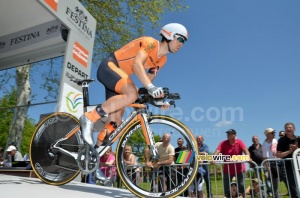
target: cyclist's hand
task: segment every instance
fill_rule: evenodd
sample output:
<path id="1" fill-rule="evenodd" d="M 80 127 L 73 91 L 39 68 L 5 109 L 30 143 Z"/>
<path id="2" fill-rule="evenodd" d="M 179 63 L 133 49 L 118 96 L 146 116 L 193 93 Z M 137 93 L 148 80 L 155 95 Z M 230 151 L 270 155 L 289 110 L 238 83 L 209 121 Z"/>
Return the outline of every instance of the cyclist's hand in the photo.
<path id="1" fill-rule="evenodd" d="M 156 87 L 152 84 L 148 84 L 146 87 L 146 88 L 148 91 L 148 92 L 152 97 L 157 98 L 164 97 L 164 93 L 162 87 Z"/>

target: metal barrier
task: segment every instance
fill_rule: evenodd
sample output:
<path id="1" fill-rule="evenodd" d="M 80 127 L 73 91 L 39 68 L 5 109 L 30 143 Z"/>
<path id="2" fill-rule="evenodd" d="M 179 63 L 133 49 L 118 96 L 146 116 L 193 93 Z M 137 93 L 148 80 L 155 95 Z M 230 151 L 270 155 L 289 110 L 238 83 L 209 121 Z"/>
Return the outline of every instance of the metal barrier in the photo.
<path id="1" fill-rule="evenodd" d="M 235 181 L 237 191 L 247 197 L 255 197 L 266 198 L 271 196 L 274 197 L 300 197 L 299 190 L 300 192 L 300 149 L 297 149 L 294 153 L 293 158 L 285 159 L 265 159 L 259 167 L 255 162 L 251 162 L 254 168 L 249 168 L 249 162 L 238 162 L 240 161 L 222 162 L 218 161 L 214 164 L 208 163 L 199 163 L 200 167 L 206 167 L 206 173 L 195 179 L 194 182 L 181 196 L 186 197 L 209 197 L 208 192 L 215 197 L 223 197 L 232 195 L 232 190 L 231 183 Z M 136 186 L 142 186 L 154 190 L 157 188 L 164 189 L 171 185 L 176 185 L 183 179 L 189 164 L 175 164 L 167 166 L 163 166 L 161 170 L 154 170 L 145 166 L 144 164 L 139 164 L 137 165 L 132 165 L 127 167 L 127 173 L 131 180 L 136 182 Z M 246 167 L 244 171 L 239 174 L 230 174 L 230 170 L 234 170 L 236 173 L 242 164 Z M 208 179 L 203 176 L 208 175 Z M 117 186 L 122 188 L 122 184 Z M 230 165 L 234 169 L 230 169 Z M 253 182 L 254 179 L 257 183 Z M 164 182 L 158 182 L 159 180 Z M 148 184 L 153 186 L 147 186 Z"/>
<path id="2" fill-rule="evenodd" d="M 298 197 L 299 198 L 300 198 L 300 148 L 299 148 L 295 150 L 293 154 L 293 163 L 294 169 L 293 169 L 295 174 L 293 175 L 295 176 L 296 190 Z"/>

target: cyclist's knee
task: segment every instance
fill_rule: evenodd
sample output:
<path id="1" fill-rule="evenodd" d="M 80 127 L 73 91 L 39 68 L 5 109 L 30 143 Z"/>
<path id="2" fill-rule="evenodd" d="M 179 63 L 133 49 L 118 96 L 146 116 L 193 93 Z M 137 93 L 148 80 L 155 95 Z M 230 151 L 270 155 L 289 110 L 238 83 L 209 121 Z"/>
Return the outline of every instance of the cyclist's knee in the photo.
<path id="1" fill-rule="evenodd" d="M 130 104 L 136 101 L 139 95 L 138 95 L 137 91 L 133 92 L 132 92 L 125 94 L 126 99 L 128 102 L 128 104 Z"/>

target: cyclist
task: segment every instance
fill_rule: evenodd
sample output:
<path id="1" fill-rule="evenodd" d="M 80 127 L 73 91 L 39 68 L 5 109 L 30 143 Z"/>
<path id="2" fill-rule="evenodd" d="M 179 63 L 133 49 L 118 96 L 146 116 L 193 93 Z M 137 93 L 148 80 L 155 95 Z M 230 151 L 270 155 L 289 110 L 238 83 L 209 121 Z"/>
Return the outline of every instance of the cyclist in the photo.
<path id="1" fill-rule="evenodd" d="M 102 105 L 98 105 L 94 110 L 87 112 L 80 117 L 80 122 L 84 140 L 89 144 L 93 146 L 92 132 L 95 122 L 101 118 L 108 117 L 108 123 L 112 121 L 117 125 L 121 124 L 123 114 L 126 106 L 134 102 L 138 97 L 137 88 L 129 76 L 135 74 L 141 82 L 143 86 L 147 89 L 149 94 L 155 98 L 160 98 L 164 96 L 162 88 L 154 86 L 152 82 L 156 76 L 157 72 L 164 66 L 167 60 L 166 56 L 169 52 L 174 53 L 178 52 L 188 38 L 188 34 L 187 30 L 183 25 L 176 23 L 171 23 L 166 25 L 161 29 L 160 34 L 162 37 L 161 42 L 151 37 L 140 37 L 130 42 L 113 53 L 101 62 L 97 72 L 97 79 L 105 86 L 106 96 L 106 100 Z M 97 142 L 95 148 L 101 146 L 107 133 L 110 133 L 113 129 L 109 129 L 108 124 L 100 133 L 99 133 Z M 170 104 L 160 101 L 164 108 L 168 108 Z M 144 71 L 148 69 L 148 73 Z M 96 149 L 99 151 L 102 149 Z"/>

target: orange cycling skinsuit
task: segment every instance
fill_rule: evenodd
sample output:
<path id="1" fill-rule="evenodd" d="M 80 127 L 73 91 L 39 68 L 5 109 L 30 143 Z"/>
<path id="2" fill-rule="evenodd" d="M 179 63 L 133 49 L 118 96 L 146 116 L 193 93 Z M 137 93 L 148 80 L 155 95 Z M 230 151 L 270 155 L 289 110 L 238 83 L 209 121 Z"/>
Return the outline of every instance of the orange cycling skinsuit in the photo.
<path id="1" fill-rule="evenodd" d="M 134 40 L 127 44 L 104 60 L 100 65 L 97 74 L 98 80 L 105 86 L 106 90 L 106 99 L 107 99 L 119 93 L 121 88 L 124 84 L 133 83 L 129 76 L 134 73 L 132 67 L 134 59 L 138 51 L 141 51 L 147 54 L 147 59 L 144 65 L 144 69 L 149 69 L 149 73 L 156 73 L 165 64 L 167 59 L 165 54 L 163 57 L 158 57 L 159 41 L 151 37 L 141 37 Z"/>
<path id="2" fill-rule="evenodd" d="M 102 145 L 105 135 L 113 131 L 116 125 L 111 115 L 114 114 L 116 120 L 120 123 L 122 114 L 123 114 L 122 110 L 128 105 L 136 100 L 138 96 L 136 88 L 129 76 L 135 74 L 139 79 L 148 91 L 149 94 L 155 98 L 163 97 L 163 91 L 161 87 L 157 87 L 152 84 L 152 82 L 158 71 L 160 69 L 164 66 L 167 60 L 166 54 L 170 52 L 175 53 L 182 47 L 184 42 L 188 40 L 188 33 L 186 29 L 183 25 L 176 23 L 171 23 L 166 25 L 161 29 L 160 34 L 163 37 L 161 41 L 146 36 L 138 38 L 130 42 L 111 54 L 101 62 L 97 72 L 97 79 L 105 86 L 106 96 L 106 100 L 102 105 L 98 105 L 94 110 L 87 112 L 80 117 L 80 123 L 84 141 L 93 146 L 92 131 L 95 122 L 101 118 L 107 117 L 112 122 L 108 123 L 98 136 L 98 141 L 95 147 L 98 151 L 98 147 Z M 144 71 L 148 69 L 148 74 Z M 115 112 L 122 112 L 122 113 L 118 114 Z M 109 126 L 110 123 L 113 127 Z"/>

